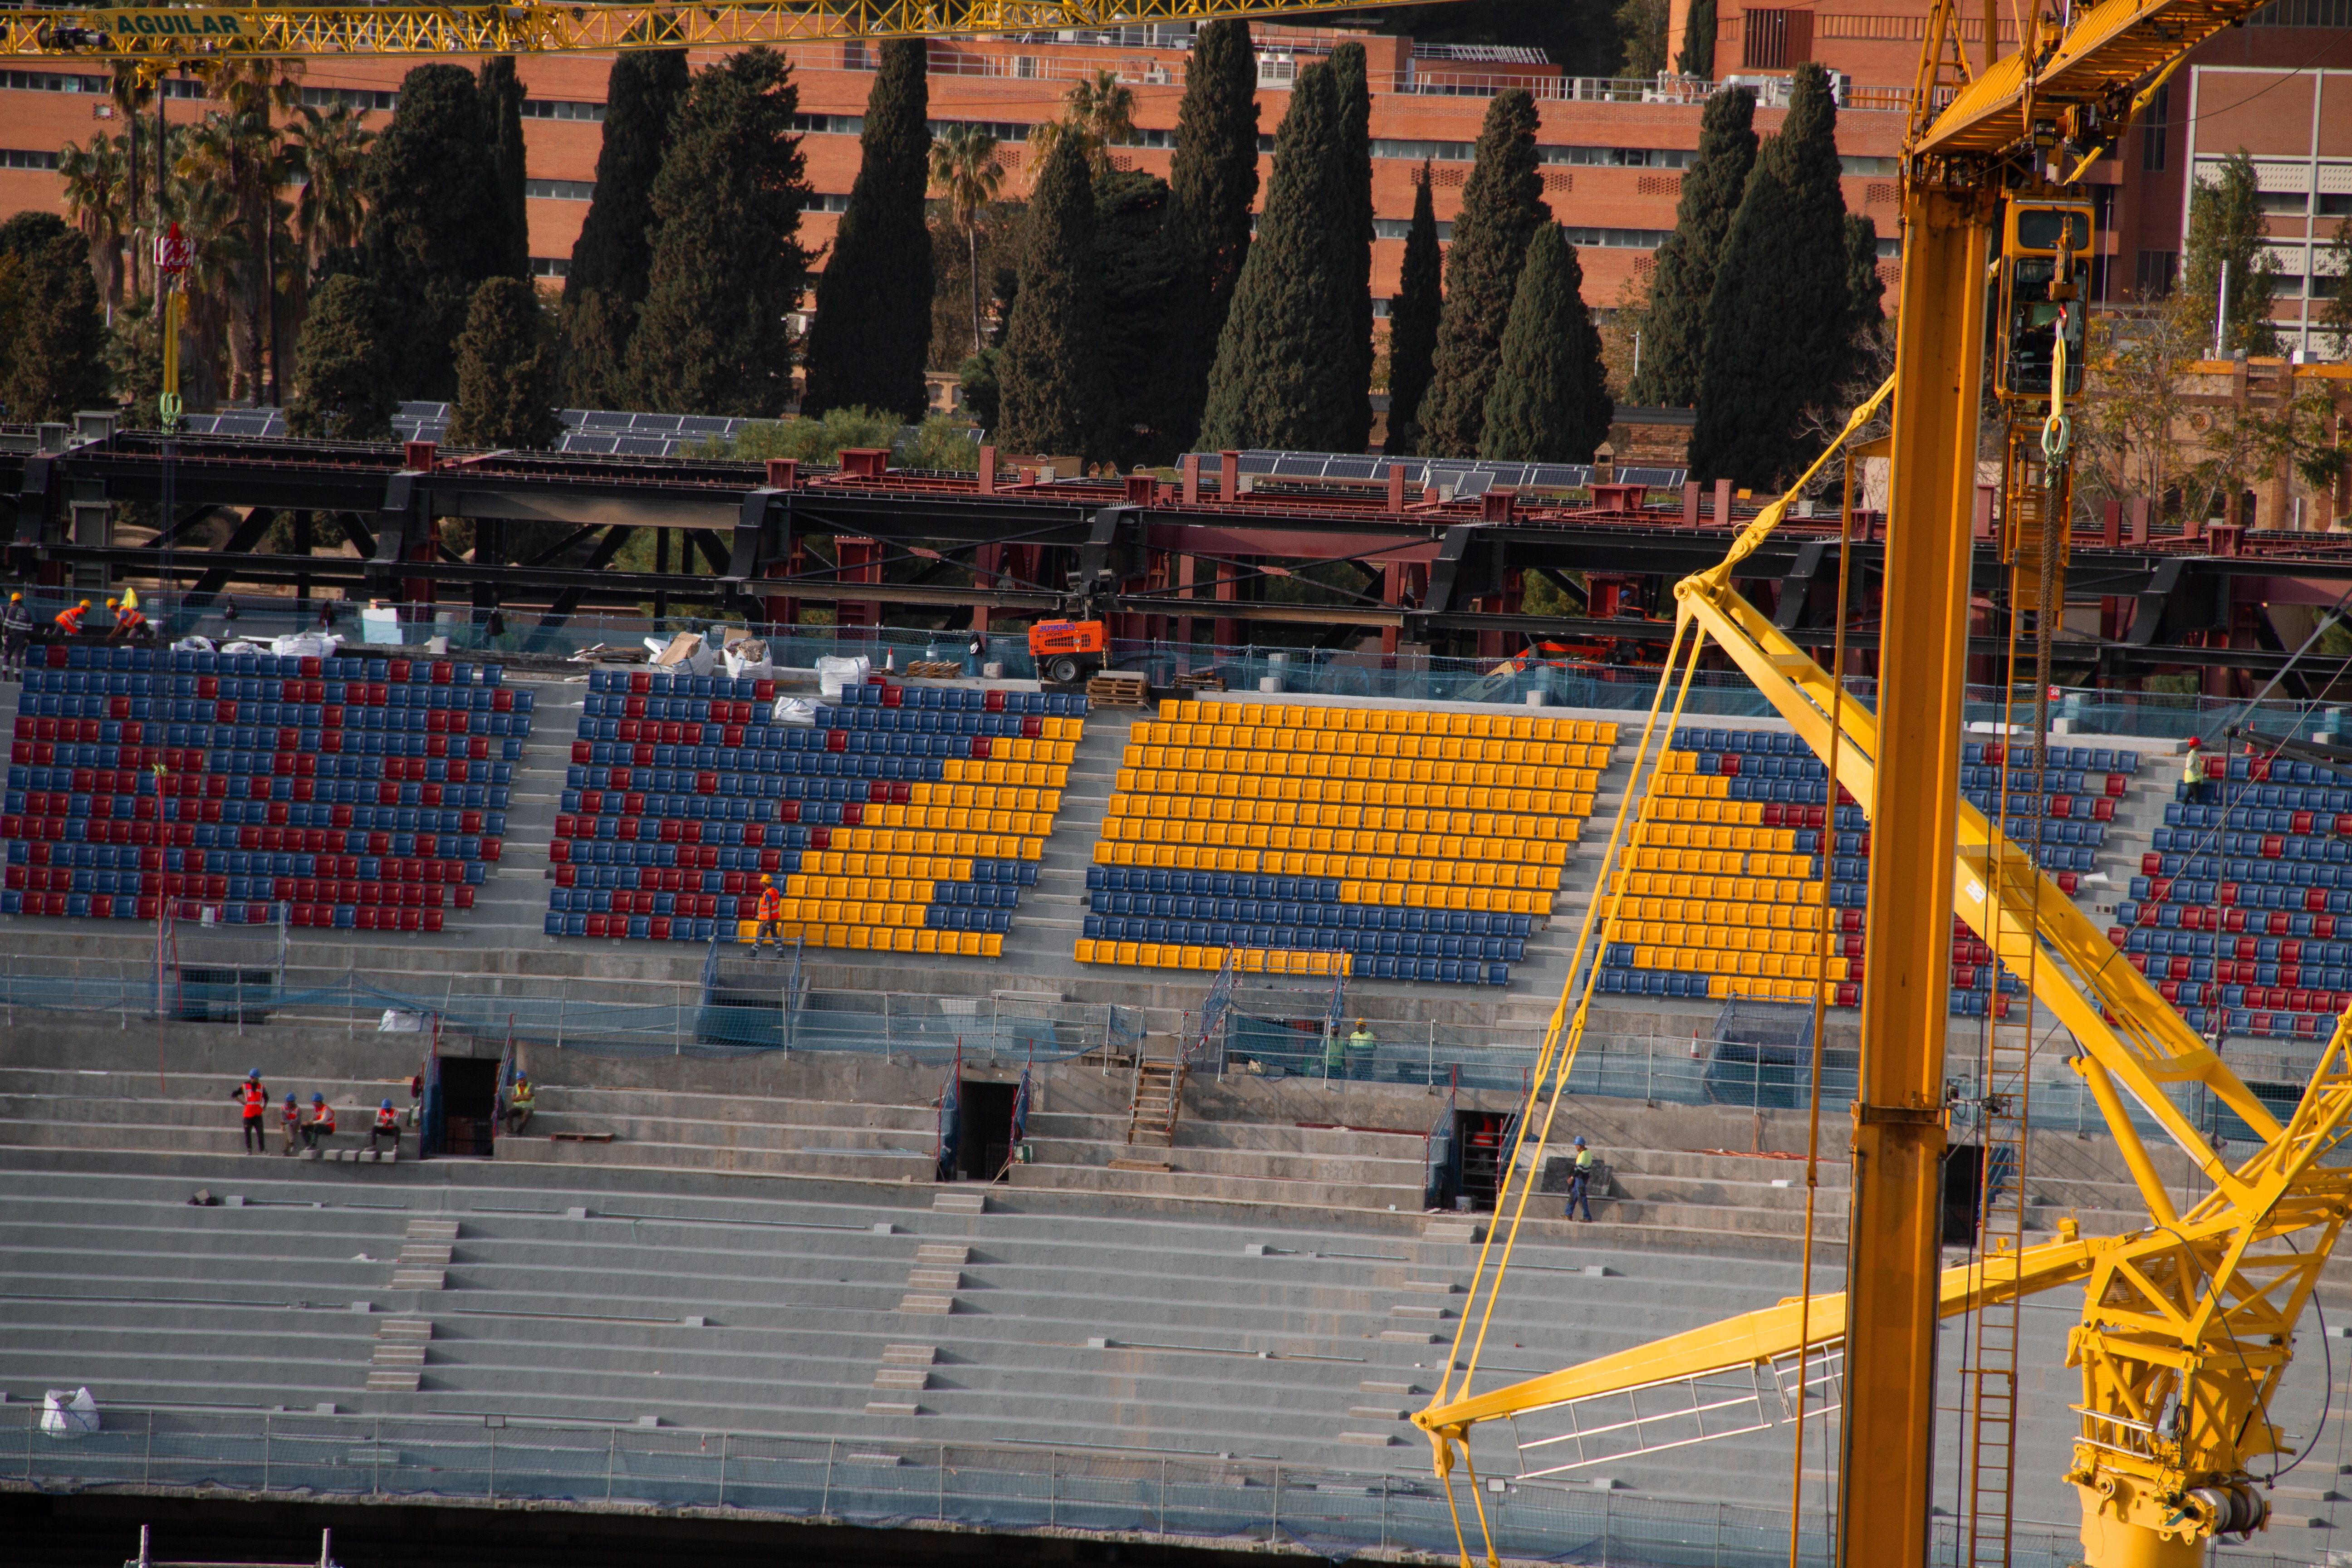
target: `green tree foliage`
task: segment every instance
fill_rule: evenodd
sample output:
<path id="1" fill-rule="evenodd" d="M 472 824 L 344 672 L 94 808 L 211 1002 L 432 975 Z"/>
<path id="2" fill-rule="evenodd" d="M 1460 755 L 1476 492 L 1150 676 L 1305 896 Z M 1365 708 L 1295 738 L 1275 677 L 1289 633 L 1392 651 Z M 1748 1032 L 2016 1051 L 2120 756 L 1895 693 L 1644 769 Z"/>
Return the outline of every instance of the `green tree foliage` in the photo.
<path id="1" fill-rule="evenodd" d="M 1623 0 L 1614 14 L 1623 54 L 1622 74 L 1628 78 L 1653 79 L 1667 68 L 1666 37 L 1669 16 L 1668 0 Z"/>
<path id="2" fill-rule="evenodd" d="M 806 347 L 806 377 L 803 412 L 818 416 L 832 405 L 854 404 L 897 412 L 910 422 L 921 419 L 928 401 L 923 378 L 930 333 L 931 248 L 924 214 L 931 139 L 928 129 L 927 42 L 919 37 L 885 40 L 864 119 L 860 166 L 816 289 L 816 309 Z"/>
<path id="3" fill-rule="evenodd" d="M 1764 489 L 1792 475 L 1805 457 L 1799 437 L 1806 409 L 1828 405 L 1850 363 L 1851 321 L 1841 167 L 1834 142 L 1836 114 L 1823 68 L 1808 62 L 1794 72 L 1790 110 L 1781 131 L 1761 148 L 1722 251 L 1706 319 L 1706 345 L 1689 459 L 1694 475 Z"/>
<path id="4" fill-rule="evenodd" d="M 1698 147 L 1682 183 L 1675 230 L 1655 253 L 1647 304 L 1643 311 L 1641 366 L 1627 392 L 1630 402 L 1647 406 L 1689 407 L 1696 403 L 1705 348 L 1706 310 L 1721 252 L 1756 158 L 1759 140 L 1752 127 L 1755 95 L 1746 89 L 1727 89 L 1712 95 L 1704 110 Z"/>
<path id="5" fill-rule="evenodd" d="M 997 371 L 1002 350 L 991 345 L 964 359 L 960 368 L 960 388 L 963 410 L 984 429 L 994 431 L 1000 424 L 1002 410 L 1002 391 Z"/>
<path id="6" fill-rule="evenodd" d="M 689 74 L 684 50 L 625 52 L 616 57 L 608 78 L 606 110 L 594 191 L 564 284 L 562 310 L 561 395 L 573 407 L 625 408 L 637 406 L 627 382 L 627 349 L 646 292 L 651 260 L 652 191 L 667 149 L 673 115 L 688 87 Z"/>
<path id="7" fill-rule="evenodd" d="M 1587 462 L 1606 434 L 1613 409 L 1605 384 L 1599 336 L 1581 295 L 1582 275 L 1579 258 L 1558 224 L 1544 223 L 1532 237 L 1502 342 L 1498 371 L 1484 419 L 1479 457 L 1494 459 L 1551 462 Z"/>
<path id="8" fill-rule="evenodd" d="M 361 237 L 362 264 L 402 328 L 393 340 L 392 378 L 403 396 L 446 401 L 456 395 L 454 341 L 461 330 L 475 287 L 504 268 L 509 226 L 493 179 L 490 131 L 474 77 L 458 66 L 434 63 L 411 69 L 402 82 L 397 110 L 371 152 L 362 186 L 367 213 Z"/>
<path id="9" fill-rule="evenodd" d="M 500 220 L 499 274 L 524 279 L 530 277 L 525 144 L 521 118 L 524 92 L 512 55 L 499 55 L 483 60 L 478 78 L 478 89 L 488 133 L 492 186 Z"/>
<path id="10" fill-rule="evenodd" d="M 391 418 L 400 403 L 390 381 L 392 321 L 384 294 L 373 281 L 354 274 L 340 274 L 328 279 L 313 297 L 295 369 L 294 392 L 287 414 L 289 429 L 296 436 L 337 440 L 383 440 L 392 437 Z"/>
<path id="11" fill-rule="evenodd" d="M 1198 436 L 1210 369 L 1249 246 L 1252 211 L 1258 192 L 1256 66 L 1246 21 L 1224 19 L 1202 26 L 1187 63 L 1186 88 L 1178 110 L 1177 147 L 1171 161 L 1170 213 L 1164 232 L 1173 263 L 1163 369 L 1168 393 L 1169 444 L 1177 450 L 1190 449 Z"/>
<path id="12" fill-rule="evenodd" d="M 1389 420 L 1385 450 L 1392 456 L 1414 453 L 1418 431 L 1414 416 L 1432 378 L 1433 356 L 1443 303 L 1443 257 L 1433 209 L 1430 164 L 1426 161 L 1415 183 L 1415 200 L 1401 268 L 1399 291 L 1391 300 L 1390 315 Z"/>
<path id="13" fill-rule="evenodd" d="M 927 359 L 931 368 L 958 365 L 973 352 L 975 345 L 985 346 L 1002 325 L 992 331 L 990 314 L 1009 308 L 1008 283 L 1017 266 L 1026 206 L 1024 201 L 992 201 L 974 211 L 969 230 L 950 217 L 932 226 L 931 245 L 934 289 L 930 311 L 930 344 Z"/>
<path id="14" fill-rule="evenodd" d="M 761 46 L 729 57 L 698 74 L 677 114 L 674 141 L 654 187 L 652 202 L 656 228 L 647 293 L 630 347 L 631 375 L 640 399 L 659 408 L 741 416 L 772 416 L 789 398 L 793 338 L 785 315 L 799 307 L 809 259 L 796 235 L 808 195 L 798 137 L 791 130 L 798 97 L 786 57 Z"/>
<path id="15" fill-rule="evenodd" d="M 1432 382 L 1416 415 L 1422 452 L 1433 456 L 1465 457 L 1475 455 L 1499 358 L 1500 340 L 1512 307 L 1529 238 L 1552 216 L 1542 199 L 1535 142 L 1538 112 L 1530 93 L 1514 87 L 1496 95 L 1486 115 L 1446 262 L 1444 296 Z"/>
<path id="16" fill-rule="evenodd" d="M 1350 358 L 1341 370 L 1350 401 L 1339 450 L 1357 453 L 1368 447 L 1372 422 L 1370 393 L 1374 354 L 1370 283 L 1370 248 L 1374 237 L 1369 130 L 1371 99 L 1367 58 L 1362 45 L 1349 41 L 1336 47 L 1329 58 L 1337 80 L 1339 161 L 1335 172 L 1345 221 L 1334 237 L 1349 314 L 1348 334 L 1340 345 Z"/>
<path id="17" fill-rule="evenodd" d="M 1874 221 L 1866 216 L 1848 213 L 1843 221 L 1849 342 L 1878 330 L 1886 319 L 1883 304 L 1885 284 L 1878 272 L 1878 242 Z"/>
<path id="18" fill-rule="evenodd" d="M 2325 302 L 2317 318 L 2324 330 L 2333 337 L 2338 359 L 2352 354 L 2352 285 L 2347 285 L 2347 278 L 2352 278 L 2352 218 L 2340 219 L 2332 233 L 2326 254 L 2328 271 L 2313 279 L 2315 294 L 2325 286 Z"/>
<path id="19" fill-rule="evenodd" d="M 934 230 L 933 259 L 934 298 L 930 353 L 926 362 L 933 366 L 955 363 L 982 342 L 981 232 L 984 216 L 997 202 L 1005 174 L 995 136 L 976 125 L 958 124 L 947 127 L 929 147 L 929 180 L 940 189 L 952 229 L 963 241 L 960 258 L 941 247 L 948 225 Z M 970 303 L 960 346 L 952 324 L 940 314 L 940 304 L 959 292 Z M 958 287 L 951 287 L 948 274 L 959 273 Z"/>
<path id="20" fill-rule="evenodd" d="M 1218 347 L 1199 443 L 1207 449 L 1261 447 L 1345 451 L 1355 415 L 1355 355 L 1347 343 L 1355 319 L 1349 284 L 1354 274 L 1353 204 L 1343 175 L 1345 141 L 1339 74 L 1327 62 L 1300 70 L 1276 136 L 1267 197 Z"/>
<path id="21" fill-rule="evenodd" d="M 89 266 L 89 242 L 77 233 L 62 232 L 26 245 L 21 258 L 22 300 L 0 395 L 9 419 L 25 422 L 68 421 L 77 411 L 106 405 L 111 401 L 107 356 L 109 342 L 100 294 Z"/>
<path id="22" fill-rule="evenodd" d="M 1675 69 L 1682 75 L 1712 79 L 1717 36 L 1717 16 L 1716 0 L 1692 0 L 1686 16 L 1683 43 L 1675 61 Z"/>
<path id="23" fill-rule="evenodd" d="M 15 214 L 0 226 L 0 253 L 24 261 L 53 239 L 64 237 L 73 232 L 58 214 L 43 209 L 25 209 Z"/>
<path id="24" fill-rule="evenodd" d="M 2227 264 L 2228 300 L 2221 338 L 2222 353 L 2269 356 L 2280 351 L 2271 321 L 2278 268 L 2265 243 L 2265 221 L 2260 208 L 2258 177 L 2250 157 L 2242 148 L 2221 163 L 2216 177 L 2199 176 L 2191 184 L 2189 220 L 2179 289 L 2210 334 L 2221 296 L 2222 267 Z"/>
<path id="25" fill-rule="evenodd" d="M 844 448 L 890 448 L 903 423 L 895 410 L 871 410 L 860 405 L 836 405 L 820 417 L 801 417 L 777 423 L 761 422 L 744 426 L 732 443 L 716 442 L 705 449 L 706 455 L 751 459 L 791 458 L 812 463 L 833 463 Z"/>
<path id="26" fill-rule="evenodd" d="M 1097 212 L 1082 137 L 1059 137 L 1035 182 L 1024 237 L 1018 288 L 996 368 L 1001 390 L 1001 445 L 1014 451 L 1093 456 L 1102 446 L 1106 384 L 1098 343 L 1103 318 L 1102 281 L 1096 254 Z"/>
<path id="27" fill-rule="evenodd" d="M 1101 279 L 1103 310 L 1099 352 L 1107 379 L 1103 457 L 1124 469 L 1139 462 L 1165 463 L 1177 452 L 1167 432 L 1167 385 L 1162 361 L 1166 343 L 1166 307 L 1174 263 L 1162 235 L 1171 193 L 1169 184 L 1153 174 L 1111 170 L 1095 177 L 1097 268 Z"/>
<path id="28" fill-rule="evenodd" d="M 552 404 L 554 356 L 551 326 L 546 319 L 535 287 L 527 279 L 499 276 L 487 280 L 478 289 L 457 345 L 458 395 L 447 437 L 453 446 L 534 449 L 552 447 L 562 430 Z"/>

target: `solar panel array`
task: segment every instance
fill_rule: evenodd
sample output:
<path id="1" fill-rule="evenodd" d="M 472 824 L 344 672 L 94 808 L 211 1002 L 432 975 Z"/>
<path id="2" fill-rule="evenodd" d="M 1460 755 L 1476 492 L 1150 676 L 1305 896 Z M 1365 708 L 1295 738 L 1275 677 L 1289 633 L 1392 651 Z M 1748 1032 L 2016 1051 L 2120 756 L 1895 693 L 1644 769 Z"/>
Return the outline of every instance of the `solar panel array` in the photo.
<path id="1" fill-rule="evenodd" d="M 1503 462 L 1475 459 L 1406 458 L 1278 450 L 1249 450 L 1240 456 L 1242 473 L 1286 479 L 1384 482 L 1391 466 L 1402 465 L 1409 487 L 1451 486 L 1455 500 L 1474 499 L 1496 487 L 1532 491 L 1583 489 L 1594 480 L 1591 465 Z M 714 438 L 733 439 L 751 420 L 706 416 L 568 409 L 558 411 L 564 430 L 554 449 L 558 452 L 658 458 L 681 456 Z M 266 408 L 187 416 L 183 425 L 192 434 L 250 437 L 285 437 L 288 433 L 280 409 Z M 397 439 L 438 442 L 445 440 L 453 408 L 446 403 L 404 402 L 391 421 Z M 1683 468 L 1623 467 L 1615 471 L 1618 481 L 1669 489 L 1680 489 L 1687 475 Z"/>
<path id="2" fill-rule="evenodd" d="M 558 411 L 564 429 L 553 450 L 568 453 L 649 457 L 678 457 L 714 438 L 733 438 L 750 420 L 717 416 L 568 409 Z M 280 409 L 268 408 L 187 416 L 183 426 L 192 434 L 249 437 L 285 437 L 289 433 Z M 444 441 L 453 412 L 448 403 L 404 403 L 391 420 L 395 438 L 404 441 Z"/>
<path id="3" fill-rule="evenodd" d="M 1559 490 L 1585 489 L 1594 481 L 1591 464 L 1547 464 L 1449 458 L 1399 458 L 1280 450 L 1251 450 L 1240 455 L 1243 475 L 1281 479 L 1368 482 L 1384 481 L 1391 467 L 1402 466 L 1408 487 L 1451 486 L 1455 499 L 1472 499 L 1494 489 Z M 1625 467 L 1616 469 L 1617 481 L 1665 489 L 1680 489 L 1688 471 L 1680 468 Z"/>

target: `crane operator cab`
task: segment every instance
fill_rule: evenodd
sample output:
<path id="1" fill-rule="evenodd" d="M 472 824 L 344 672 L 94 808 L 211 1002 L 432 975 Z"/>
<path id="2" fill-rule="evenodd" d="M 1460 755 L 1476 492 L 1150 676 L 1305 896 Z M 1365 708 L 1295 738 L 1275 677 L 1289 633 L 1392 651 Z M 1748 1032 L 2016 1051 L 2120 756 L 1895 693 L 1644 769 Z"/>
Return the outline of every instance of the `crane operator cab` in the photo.
<path id="1" fill-rule="evenodd" d="M 2088 204 L 2013 201 L 2006 207 L 1999 276 L 2000 338 L 1996 365 L 1996 392 L 2005 399 L 2044 401 L 2050 398 L 2058 342 L 2063 337 L 2065 371 L 2063 397 L 2071 402 L 2083 387 L 2085 355 L 2085 283 L 2093 235 L 2093 210 Z"/>

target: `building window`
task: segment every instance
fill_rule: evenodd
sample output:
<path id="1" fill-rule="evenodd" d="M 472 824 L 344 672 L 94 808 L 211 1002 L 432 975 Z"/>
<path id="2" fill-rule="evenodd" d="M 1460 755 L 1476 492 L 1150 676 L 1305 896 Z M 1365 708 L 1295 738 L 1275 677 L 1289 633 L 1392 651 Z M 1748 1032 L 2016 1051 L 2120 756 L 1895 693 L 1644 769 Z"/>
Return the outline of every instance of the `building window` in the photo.
<path id="1" fill-rule="evenodd" d="M 846 194 L 832 194 L 819 193 L 812 195 L 803 206 L 805 212 L 839 214 L 847 211 L 849 197 Z"/>
<path id="2" fill-rule="evenodd" d="M 2176 251 L 2142 249 L 2137 252 L 2135 277 L 2135 291 L 2142 300 L 2155 300 L 2168 296 L 2177 274 L 2179 254 Z"/>
<path id="3" fill-rule="evenodd" d="M 533 257 L 530 260 L 530 273 L 535 278 L 562 279 L 569 276 L 569 258 L 553 258 Z"/>
<path id="4" fill-rule="evenodd" d="M 2302 27 L 2340 29 L 2352 28 L 2352 0 L 2273 0 L 2247 17 L 2248 25 L 2255 26 Z"/>
<path id="5" fill-rule="evenodd" d="M 2169 83 L 2159 87 L 2145 112 L 2143 121 L 2142 154 L 2143 169 L 2151 172 L 2161 172 L 2166 168 L 2169 118 Z"/>
<path id="6" fill-rule="evenodd" d="M 520 113 L 522 117 L 547 120 L 601 122 L 605 119 L 606 106 L 600 101 L 527 100 L 521 105 Z"/>
<path id="7" fill-rule="evenodd" d="M 1742 68 L 1772 70 L 1788 69 L 1810 60 L 1813 16 L 1811 10 L 1784 8 L 1744 12 Z"/>
<path id="8" fill-rule="evenodd" d="M 0 87 L 8 89 L 92 94 L 104 94 L 109 90 L 110 79 L 100 76 L 78 76 L 43 71 L 0 70 Z"/>
<path id="9" fill-rule="evenodd" d="M 1674 231 L 1662 230 L 1607 228 L 1584 228 L 1570 226 L 1563 229 L 1570 244 L 1583 247 L 1654 249 L 1664 243 Z"/>
<path id="10" fill-rule="evenodd" d="M 0 168 L 12 169 L 56 171 L 59 163 L 59 154 L 53 152 L 34 151 L 12 149 L 0 149 Z"/>
<path id="11" fill-rule="evenodd" d="M 1383 240 L 1401 241 L 1410 237 L 1411 219 L 1374 218 L 1375 237 Z M 1453 222 L 1441 220 L 1436 223 L 1437 237 L 1442 243 L 1450 241 L 1453 236 Z"/>
<path id="12" fill-rule="evenodd" d="M 595 188 L 594 181 L 570 181 L 531 178 L 526 180 L 526 194 L 528 197 L 539 199 L 577 201 L 593 201 Z"/>
<path id="13" fill-rule="evenodd" d="M 397 109 L 397 92 L 352 89 L 307 87 L 301 89 L 301 102 L 308 107 L 321 109 L 346 107 L 361 110 L 392 111 Z"/>

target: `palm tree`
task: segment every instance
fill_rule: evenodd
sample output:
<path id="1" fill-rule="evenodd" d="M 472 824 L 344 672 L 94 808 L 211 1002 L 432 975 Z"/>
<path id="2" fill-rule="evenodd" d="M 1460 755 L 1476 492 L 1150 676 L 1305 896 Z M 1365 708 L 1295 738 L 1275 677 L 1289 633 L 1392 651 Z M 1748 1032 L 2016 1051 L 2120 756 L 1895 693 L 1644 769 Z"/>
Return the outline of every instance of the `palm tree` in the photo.
<path id="1" fill-rule="evenodd" d="M 243 239 L 244 259 L 231 286 L 230 314 L 242 330 L 232 348 L 233 396 L 241 394 L 257 405 L 264 402 L 265 342 L 269 368 L 267 393 L 273 402 L 280 390 L 278 345 L 278 237 L 283 209 L 277 195 L 289 175 L 285 135 L 277 116 L 299 102 L 296 82 L 271 60 L 230 58 L 218 63 L 207 76 L 208 90 L 227 107 L 211 111 L 194 130 L 176 170 L 184 180 L 221 184 L 232 197 Z"/>
<path id="2" fill-rule="evenodd" d="M 1133 120 L 1135 99 L 1131 89 L 1120 80 L 1116 70 L 1105 67 L 1075 83 L 1064 98 L 1064 119 L 1038 126 L 1031 138 L 1040 167 L 1062 133 L 1079 134 L 1093 171 L 1099 175 L 1108 166 L 1108 146 L 1134 142 L 1137 133 Z"/>
<path id="3" fill-rule="evenodd" d="M 126 124 L 122 138 L 128 174 L 127 190 L 128 287 L 133 298 L 139 295 L 142 244 L 140 217 L 142 170 L 139 151 L 140 110 L 156 96 L 156 84 L 135 61 L 116 61 L 111 63 L 109 92 L 112 104 Z"/>
<path id="4" fill-rule="evenodd" d="M 977 258 L 977 220 L 982 210 L 998 197 L 1005 174 L 997 155 L 997 138 L 971 124 L 950 125 L 932 144 L 930 158 L 931 183 L 942 191 L 955 223 L 966 237 L 971 270 L 971 297 L 973 353 L 982 344 Z"/>
<path id="5" fill-rule="evenodd" d="M 89 243 L 89 263 L 110 315 L 123 301 L 123 238 L 126 229 L 129 163 L 122 142 L 102 133 L 93 136 L 87 150 L 68 141 L 60 151 L 59 164 L 67 204 L 76 226 Z"/>
<path id="6" fill-rule="evenodd" d="M 294 212 L 294 232 L 308 267 L 314 271 L 336 253 L 356 247 L 363 216 L 361 184 L 367 152 L 376 133 L 366 127 L 361 112 L 341 102 L 325 111 L 303 104 L 299 118 L 291 127 L 290 166 L 304 181 Z"/>

